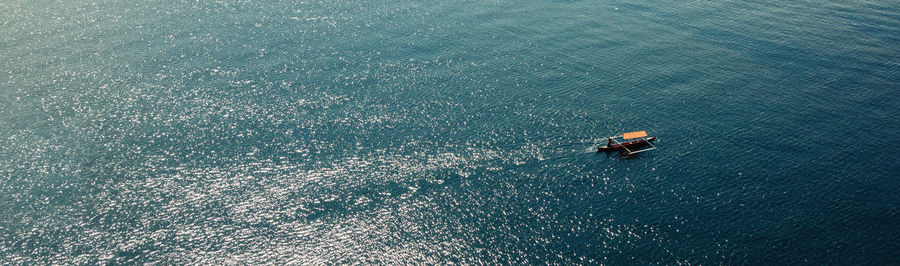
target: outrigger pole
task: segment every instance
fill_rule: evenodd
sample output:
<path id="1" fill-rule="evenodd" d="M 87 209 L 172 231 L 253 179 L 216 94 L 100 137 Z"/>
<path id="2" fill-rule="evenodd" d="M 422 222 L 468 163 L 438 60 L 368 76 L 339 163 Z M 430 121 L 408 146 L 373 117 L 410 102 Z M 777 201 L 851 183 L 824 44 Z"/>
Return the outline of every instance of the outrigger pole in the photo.
<path id="1" fill-rule="evenodd" d="M 626 148 L 625 149 L 629 151 L 625 154 L 628 155 L 629 155 L 643 152 L 653 150 L 657 149 L 656 148 L 653 144 L 646 140 L 647 139 L 642 138 L 643 141 L 651 147 L 649 148 L 643 149 L 636 151 L 631 151 Z"/>

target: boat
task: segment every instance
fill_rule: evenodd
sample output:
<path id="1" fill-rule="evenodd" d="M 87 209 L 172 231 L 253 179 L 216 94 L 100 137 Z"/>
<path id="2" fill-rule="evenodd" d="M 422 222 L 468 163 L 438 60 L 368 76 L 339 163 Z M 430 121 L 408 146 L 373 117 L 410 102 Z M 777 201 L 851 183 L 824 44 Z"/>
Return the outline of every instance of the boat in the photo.
<path id="1" fill-rule="evenodd" d="M 609 145 L 610 143 L 604 146 L 598 146 L 598 152 L 611 151 L 616 151 L 625 150 L 625 148 L 637 148 L 641 147 L 646 146 L 651 142 L 656 140 L 655 136 L 646 138 L 646 140 L 643 139 L 623 142 L 616 144 Z"/>
<path id="2" fill-rule="evenodd" d="M 608 137 L 606 137 L 607 141 L 606 145 L 597 147 L 598 152 L 611 152 L 620 151 L 624 155 L 631 155 L 656 149 L 656 148 L 651 142 L 657 140 L 657 136 L 652 136 L 648 137 L 646 131 L 637 131 L 633 132 L 630 132 Z M 622 141 L 617 140 L 622 138 Z M 626 141 L 630 139 L 634 140 Z"/>

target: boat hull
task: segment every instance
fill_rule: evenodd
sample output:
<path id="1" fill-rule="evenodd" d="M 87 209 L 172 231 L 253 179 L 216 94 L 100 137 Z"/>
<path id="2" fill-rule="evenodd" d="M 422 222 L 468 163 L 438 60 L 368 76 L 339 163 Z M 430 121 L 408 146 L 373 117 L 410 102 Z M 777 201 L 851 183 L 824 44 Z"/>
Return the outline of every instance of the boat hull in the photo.
<path id="1" fill-rule="evenodd" d="M 598 146 L 598 152 L 603 152 L 620 151 L 625 150 L 625 147 L 629 149 L 642 147 L 647 146 L 649 141 L 650 142 L 654 141 L 658 138 L 654 136 L 646 138 L 646 142 L 642 139 L 640 139 L 624 142 L 620 144 L 614 144 L 610 146 Z"/>

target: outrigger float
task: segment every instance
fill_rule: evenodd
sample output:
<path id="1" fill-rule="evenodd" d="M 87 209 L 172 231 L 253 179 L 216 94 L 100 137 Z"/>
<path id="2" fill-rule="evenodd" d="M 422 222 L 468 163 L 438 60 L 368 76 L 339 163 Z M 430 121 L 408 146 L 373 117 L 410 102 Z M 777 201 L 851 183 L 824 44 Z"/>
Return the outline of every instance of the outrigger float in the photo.
<path id="1" fill-rule="evenodd" d="M 645 131 L 635 131 L 613 136 L 606 137 L 607 141 L 606 146 L 598 146 L 598 152 L 609 152 L 620 151 L 626 156 L 657 149 L 651 142 L 657 140 L 656 136 L 649 137 Z M 626 140 L 633 139 L 635 140 L 626 141 Z M 622 141 L 617 140 L 622 138 Z"/>

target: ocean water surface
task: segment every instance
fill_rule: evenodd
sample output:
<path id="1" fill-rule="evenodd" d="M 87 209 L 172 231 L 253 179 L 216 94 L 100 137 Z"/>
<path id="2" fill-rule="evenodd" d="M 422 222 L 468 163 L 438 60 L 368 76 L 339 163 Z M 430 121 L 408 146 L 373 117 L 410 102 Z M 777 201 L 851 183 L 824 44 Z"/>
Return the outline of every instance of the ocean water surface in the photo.
<path id="1" fill-rule="evenodd" d="M 0 264 L 347 264 L 790 264 L 900 264 L 900 159 L 900 1 L 431 1 L 341 0 L 273 1 L 228 0 L 208 1 L 37 1 L 9 0 L 0 2 L 0 200 Z M 629 158 L 594 152 L 604 136 L 641 129 L 659 137 L 659 149 Z"/>

